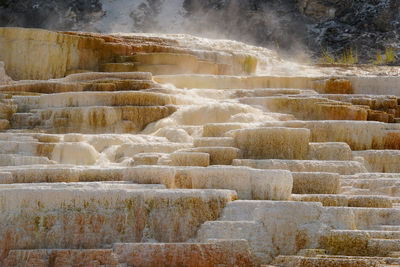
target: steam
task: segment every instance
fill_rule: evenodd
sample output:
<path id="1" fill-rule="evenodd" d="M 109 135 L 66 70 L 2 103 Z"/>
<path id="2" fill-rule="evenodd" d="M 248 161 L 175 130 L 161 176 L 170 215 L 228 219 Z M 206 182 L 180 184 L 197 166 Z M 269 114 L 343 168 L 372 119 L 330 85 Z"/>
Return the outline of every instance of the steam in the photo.
<path id="1" fill-rule="evenodd" d="M 100 20 L 94 23 L 94 27 L 99 31 L 104 33 L 117 32 L 130 33 L 134 32 L 163 33 L 180 33 L 191 34 L 202 37 L 235 40 L 255 45 L 260 45 L 275 50 L 285 52 L 281 55 L 292 58 L 307 58 L 307 48 L 300 36 L 306 36 L 306 29 L 301 27 L 302 23 L 296 23 L 291 16 L 282 16 L 282 8 L 273 2 L 263 1 L 252 3 L 246 1 L 234 0 L 213 1 L 191 0 L 100 0 L 105 14 Z M 280 10 L 279 15 L 276 10 Z"/>
<path id="2" fill-rule="evenodd" d="M 114 32 L 151 32 L 174 33 L 183 33 L 182 29 L 184 24 L 186 12 L 183 6 L 184 0 L 155 0 L 100 0 L 106 15 L 104 17 L 94 24 L 98 31 L 107 33 Z"/>

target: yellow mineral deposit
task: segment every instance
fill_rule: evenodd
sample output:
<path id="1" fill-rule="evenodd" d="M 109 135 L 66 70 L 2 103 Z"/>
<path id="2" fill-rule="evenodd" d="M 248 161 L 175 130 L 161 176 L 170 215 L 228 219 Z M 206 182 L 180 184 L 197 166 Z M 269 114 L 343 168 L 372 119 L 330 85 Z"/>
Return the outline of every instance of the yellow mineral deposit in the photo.
<path id="1" fill-rule="evenodd" d="M 400 266 L 400 77 L 377 65 L 372 68 L 342 67 L 324 68 L 281 60 L 272 50 L 227 40 L 212 40 L 186 35 L 146 34 L 104 34 L 65 32 L 18 28 L 0 28 L 0 266 L 273 266 L 347 266 Z"/>

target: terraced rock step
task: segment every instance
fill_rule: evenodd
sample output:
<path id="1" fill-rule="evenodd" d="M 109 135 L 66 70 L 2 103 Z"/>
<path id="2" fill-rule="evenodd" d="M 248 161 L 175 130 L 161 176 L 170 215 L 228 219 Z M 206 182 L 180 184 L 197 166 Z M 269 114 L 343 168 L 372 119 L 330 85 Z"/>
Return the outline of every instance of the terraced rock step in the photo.
<path id="1" fill-rule="evenodd" d="M 285 160 L 273 159 L 267 160 L 263 159 L 258 160 L 252 159 L 236 159 L 232 161 L 234 166 L 247 166 L 258 169 L 281 169 L 288 170 L 294 172 L 326 172 L 343 174 L 350 174 L 363 173 L 368 171 L 363 164 L 357 161 L 329 161 L 307 160 Z"/>
<path id="2" fill-rule="evenodd" d="M 18 112 L 26 112 L 32 109 L 45 109 L 50 108 L 73 107 L 98 106 L 162 106 L 170 104 L 176 104 L 174 96 L 156 93 L 133 91 L 135 92 L 117 91 L 119 92 L 73 92 L 53 94 L 46 94 L 38 96 L 17 96 L 13 97 L 13 101 L 18 107 Z"/>
<path id="3" fill-rule="evenodd" d="M 0 28 L 0 67 L 0 266 L 286 266 L 399 266 L 400 234 L 400 101 L 398 77 L 382 76 L 382 73 L 396 73 L 396 67 L 352 68 L 324 68 L 285 61 L 270 50 L 227 40 L 211 40 L 183 35 L 115 34 L 110 35 L 78 32 L 53 32 L 32 29 Z"/>
<path id="4" fill-rule="evenodd" d="M 313 257 L 291 256 L 279 256 L 274 263 L 277 266 L 292 266 L 296 267 L 305 266 L 320 266 L 322 265 L 332 267 L 346 266 L 351 267 L 363 267 L 363 266 L 383 267 L 385 262 L 378 258 L 379 259 L 370 258 L 372 259 L 356 258 L 351 257 L 345 258 L 337 257 L 333 256 L 329 257 Z"/>
<path id="5" fill-rule="evenodd" d="M 53 266 L 73 266 L 77 265 L 94 266 L 98 265 L 107 266 L 155 266 L 159 265 L 168 266 L 176 266 L 180 265 L 191 266 L 227 265 L 244 266 L 252 266 L 252 261 L 251 254 L 248 248 L 247 242 L 240 240 L 227 240 L 208 243 L 118 243 L 114 244 L 112 249 L 57 249 L 48 250 L 44 249 L 32 250 L 10 250 L 3 262 L 6 266 L 34 265 Z"/>
<path id="6" fill-rule="evenodd" d="M 3 262 L 4 266 L 21 266 L 25 265 L 36 266 L 75 266 L 79 265 L 92 266 L 100 265 L 112 267 L 118 266 L 118 256 L 110 249 L 61 249 L 53 250 L 40 249 L 36 250 L 10 250 L 7 254 Z"/>
<path id="7" fill-rule="evenodd" d="M 236 190 L 240 199 L 268 199 L 285 200 L 289 198 L 292 190 L 292 176 L 288 171 L 280 170 L 257 170 L 244 167 L 215 167 L 203 168 L 190 167 L 172 168 L 174 167 L 141 166 L 130 168 L 89 168 L 85 167 L 77 168 L 72 168 L 66 164 L 66 166 L 54 165 L 53 167 L 44 169 L 39 167 L 31 166 L 12 168 L 2 168 L 1 170 L 5 177 L 0 182 L 5 183 L 30 183 L 51 182 L 55 183 L 60 182 L 83 182 L 106 181 L 120 181 L 133 182 L 141 184 L 151 183 L 162 184 L 169 188 L 205 189 L 222 188 Z M 235 179 L 231 179 L 233 174 L 236 175 Z"/>
<path id="8" fill-rule="evenodd" d="M 122 243 L 114 244 L 113 249 L 118 256 L 120 264 L 126 264 L 129 266 L 197 266 L 252 266 L 253 262 L 251 253 L 248 246 L 247 242 L 243 240 L 227 240 L 204 243 L 150 243 L 144 244 L 136 243 L 126 244 Z"/>
<path id="9" fill-rule="evenodd" d="M 2 207 L 2 225 L 1 232 L 2 240 L 7 240 L 1 247 L 2 251 L 9 249 L 58 248 L 100 248 L 116 242 L 137 242 L 149 240 L 155 240 L 163 242 L 184 242 L 195 235 L 198 227 L 205 221 L 218 218 L 221 210 L 228 202 L 236 198 L 236 192 L 225 190 L 182 190 L 148 189 L 137 186 L 130 188 L 122 184 L 108 184 L 86 185 L 70 183 L 72 184 L 47 184 L 41 185 L 35 184 L 27 185 L 21 184 L 1 186 L 0 190 Z M 174 224 L 170 231 L 164 230 Z M 66 216 L 70 219 L 65 220 Z"/>
<path id="10" fill-rule="evenodd" d="M 393 207 L 391 198 L 384 196 L 373 196 L 369 195 L 365 196 L 338 195 L 320 194 L 301 194 L 295 195 L 294 193 L 290 199 L 296 201 L 317 202 L 321 202 L 325 206 L 336 206 L 361 207 L 384 208 L 391 208 Z"/>

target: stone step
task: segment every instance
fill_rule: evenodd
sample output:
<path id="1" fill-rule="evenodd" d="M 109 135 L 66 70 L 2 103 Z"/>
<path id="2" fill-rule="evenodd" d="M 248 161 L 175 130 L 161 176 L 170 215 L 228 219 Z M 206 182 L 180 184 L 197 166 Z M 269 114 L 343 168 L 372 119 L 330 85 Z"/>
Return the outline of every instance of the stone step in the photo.
<path id="1" fill-rule="evenodd" d="M 127 181 L 106 181 L 96 182 L 90 181 L 92 182 L 81 182 L 59 183 L 23 183 L 4 184 L 0 185 L 0 189 L 25 189 L 30 188 L 34 189 L 38 188 L 43 189 L 61 189 L 72 190 L 77 189 L 90 190 L 101 189 L 120 190 L 118 189 L 137 190 L 146 189 L 153 190 L 166 189 L 165 185 L 159 184 L 140 184 L 134 183 Z"/>
<path id="2" fill-rule="evenodd" d="M 37 183 L 78 182 L 110 181 L 130 181 L 137 180 L 146 183 L 146 179 L 144 178 L 151 176 L 150 173 L 157 173 L 155 181 L 160 184 L 164 176 L 173 178 L 169 167 L 163 167 L 159 166 L 142 168 L 141 167 L 127 168 L 116 167 L 112 168 L 85 166 L 76 166 L 60 164 L 55 165 L 41 166 L 20 166 L 17 168 L 10 166 L 1 168 L 1 172 L 10 173 L 11 177 L 13 183 Z M 166 181 L 165 184 L 169 184 Z"/>
<path id="3" fill-rule="evenodd" d="M 133 166 L 152 165 L 157 165 L 159 160 L 163 155 L 163 153 L 139 153 L 133 156 Z"/>
<path id="4" fill-rule="evenodd" d="M 129 266 L 191 266 L 253 266 L 253 262 L 252 255 L 249 249 L 248 243 L 244 240 L 236 240 L 228 239 L 226 240 L 217 240 L 212 242 L 198 243 L 117 243 L 113 245 L 113 251 L 118 257 L 119 264 L 125 264 Z"/>
<path id="5" fill-rule="evenodd" d="M 383 266 L 387 265 L 392 266 L 398 266 L 400 263 L 398 258 L 386 257 L 372 257 L 358 256 L 354 256 L 336 255 L 318 255 L 319 258 L 330 258 L 347 259 L 351 258 L 356 259 L 365 259 L 378 260 L 383 262 L 383 265 L 381 264 Z"/>
<path id="6" fill-rule="evenodd" d="M 233 160 L 239 158 L 241 158 L 242 154 L 240 149 L 232 147 L 207 146 L 209 147 L 198 147 L 180 150 L 182 152 L 199 152 L 206 153 L 210 155 L 209 157 L 210 161 L 209 160 L 210 165 L 231 165 Z"/>
<path id="7" fill-rule="evenodd" d="M 309 159 L 314 160 L 337 160 L 342 161 L 347 160 L 349 161 L 353 159 L 352 151 L 347 143 L 339 142 L 309 142 Z"/>
<path id="8" fill-rule="evenodd" d="M 265 249 L 263 246 L 263 240 L 269 239 L 265 235 L 265 233 L 262 228 L 262 225 L 258 223 L 250 221 L 210 221 L 203 224 L 199 229 L 197 237 L 200 242 L 205 242 L 209 240 L 216 240 L 233 239 L 231 238 L 246 240 L 248 242 L 252 252 L 254 261 L 255 261 L 256 265 L 271 261 L 269 255 L 265 255 Z"/>
<path id="9" fill-rule="evenodd" d="M 99 80 L 84 82 L 81 85 L 81 91 L 89 92 L 90 91 L 99 91 L 103 92 L 112 91 L 135 91 L 151 89 L 155 88 L 159 88 L 159 85 L 151 81 L 145 80 L 133 80 L 129 79 L 115 80 L 101 79 Z M 123 73 L 129 73 L 128 71 Z M 134 72 L 137 73 L 139 72 Z"/>
<path id="10" fill-rule="evenodd" d="M 267 97 L 248 97 L 239 99 L 240 103 L 256 106 L 262 106 L 273 112 L 286 113 L 294 115 L 297 119 L 308 120 L 359 120 L 364 121 L 368 119 L 368 108 L 363 106 L 356 106 L 349 103 L 330 100 L 319 96 L 271 96 Z"/>
<path id="11" fill-rule="evenodd" d="M 332 100 L 343 101 L 351 103 L 355 105 L 368 105 L 371 109 L 382 110 L 388 111 L 386 110 L 394 109 L 398 106 L 397 97 L 392 95 L 382 95 L 362 94 L 323 94 L 322 96 Z"/>
<path id="12" fill-rule="evenodd" d="M 400 239 L 400 231 L 381 230 L 380 230 L 368 230 L 364 231 L 366 232 L 372 237 L 370 238 L 381 239 Z"/>
<path id="13" fill-rule="evenodd" d="M 308 89 L 302 89 L 282 88 L 260 88 L 256 89 L 230 89 L 229 92 L 231 92 L 235 98 L 252 97 L 262 97 L 271 96 L 292 95 L 306 95 L 311 97 L 312 96 L 318 96 L 318 93 L 316 91 Z"/>
<path id="14" fill-rule="evenodd" d="M 323 237 L 322 242 L 323 247 L 331 254 L 340 255 L 370 256 L 376 256 L 385 257 L 389 256 L 389 252 L 394 251 L 398 251 L 400 246 L 400 240 L 396 239 L 386 239 L 388 238 L 381 239 L 373 237 L 371 239 L 371 234 L 376 236 L 378 235 L 382 235 L 382 232 L 379 233 L 371 231 L 349 230 L 332 230 L 329 234 Z M 388 237 L 388 235 L 384 234 L 383 237 Z M 394 235 L 389 235 L 392 237 Z"/>
<path id="15" fill-rule="evenodd" d="M 49 153 L 45 151 L 49 150 L 50 154 L 53 148 L 55 144 L 56 143 L 47 143 L 37 142 L 37 140 L 34 139 L 30 140 L 11 141 L 0 140 L 0 148 L 1 154 L 16 154 L 28 156 L 48 156 L 49 154 Z"/>
<path id="16" fill-rule="evenodd" d="M 394 258 L 400 258 L 400 251 L 393 251 L 389 253 L 388 256 Z"/>
<path id="17" fill-rule="evenodd" d="M 357 161 L 329 161 L 307 160 L 284 160 L 272 159 L 266 160 L 244 159 L 234 159 L 232 165 L 238 166 L 248 166 L 253 168 L 262 169 L 283 169 L 288 170 L 292 172 L 322 172 L 337 173 L 343 175 L 348 175 L 367 172 L 367 171 L 364 165 Z"/>
<path id="18" fill-rule="evenodd" d="M 76 107 L 54 108 L 40 109 L 36 110 L 32 117 L 24 120 L 13 120 L 11 125 L 13 129 L 38 127 L 44 129 L 48 132 L 55 133 L 68 133 L 72 132 L 85 133 L 92 133 L 119 132 L 121 133 L 139 131 L 143 129 L 146 125 L 170 115 L 175 111 L 175 107 L 157 106 L 123 106 L 119 107 L 105 106 L 92 106 L 88 107 Z M 39 125 L 24 124 L 36 118 L 40 118 Z"/>
<path id="19" fill-rule="evenodd" d="M 356 207 L 362 207 L 383 208 L 393 208 L 391 198 L 383 196 L 359 196 L 339 195 L 317 194 L 297 194 L 299 195 L 292 194 L 291 200 L 298 201 L 304 201 L 321 202 L 325 206 L 333 206 Z"/>
<path id="20" fill-rule="evenodd" d="M 339 267 L 343 266 L 350 267 L 381 267 L 384 262 L 379 259 L 375 259 L 371 258 L 370 259 L 356 258 L 338 258 L 334 256 L 328 258 L 313 257 L 291 256 L 279 256 L 274 260 L 273 264 L 277 266 L 294 266 L 298 267 L 303 266 L 320 266 Z"/>
<path id="21" fill-rule="evenodd" d="M 67 92 L 92 91 L 109 91 L 138 90 L 158 87 L 160 86 L 153 82 L 151 73 L 145 72 L 99 72 L 98 73 L 92 72 L 73 74 L 63 78 L 45 81 L 28 81 L 10 85 L 2 86 L 1 90 L 4 91 L 16 93 L 36 93 L 47 94 Z"/>
<path id="22" fill-rule="evenodd" d="M 122 56 L 116 57 L 116 63 L 133 62 L 140 62 L 144 64 L 159 65 L 169 64 L 174 65 L 178 65 L 189 68 L 197 64 L 197 57 L 189 54 L 169 53 L 137 53 L 130 56 Z"/>
<path id="23" fill-rule="evenodd" d="M 137 63 L 133 62 L 125 62 L 123 63 L 104 63 L 100 65 L 100 71 L 105 72 L 136 72 L 137 70 Z"/>
<path id="24" fill-rule="evenodd" d="M 190 143 L 184 143 L 162 142 L 148 142 L 144 143 L 123 143 L 116 149 L 115 154 L 115 160 L 118 161 L 123 158 L 132 157 L 140 153 L 172 153 L 184 149 L 191 148 L 193 145 Z"/>
<path id="25" fill-rule="evenodd" d="M 190 73 L 196 70 L 194 70 L 179 66 L 180 65 L 156 65 L 140 64 L 136 66 L 136 71 L 149 72 L 153 74 L 154 75 L 162 75 L 171 74 Z"/>
<path id="26" fill-rule="evenodd" d="M 331 230 L 332 233 L 347 234 L 353 234 L 357 235 L 358 234 L 362 234 L 368 236 L 372 239 L 384 239 L 395 240 L 400 238 L 398 238 L 400 235 L 400 231 L 382 230 Z"/>
<path id="27" fill-rule="evenodd" d="M 340 175 L 336 173 L 320 172 L 292 172 L 293 180 L 293 186 L 292 193 L 295 194 L 338 194 L 340 190 Z"/>
<path id="28" fill-rule="evenodd" d="M 358 173 L 360 174 L 348 175 L 342 175 L 341 178 L 344 179 L 366 179 L 386 179 L 391 178 L 395 179 L 396 178 L 400 179 L 400 173 Z"/>
<path id="29" fill-rule="evenodd" d="M 368 163 L 371 168 L 371 172 L 379 172 L 386 173 L 384 172 L 393 173 L 400 173 L 400 150 L 367 150 L 365 151 L 355 151 L 352 153 L 356 156 L 360 156 L 364 158 Z"/>
<path id="30" fill-rule="evenodd" d="M 213 51 L 209 49 L 202 49 L 196 48 L 195 50 L 188 48 L 169 46 L 165 46 L 157 44 L 150 44 L 142 45 L 144 44 L 135 45 L 137 44 L 132 44 L 135 54 L 133 56 L 140 54 L 143 54 L 146 58 L 146 60 L 154 60 L 146 55 L 153 54 L 168 54 L 187 55 L 191 55 L 196 57 L 200 60 L 204 60 L 214 62 L 219 65 L 226 65 L 230 66 L 229 71 L 222 72 L 219 74 L 241 74 L 245 73 L 247 74 L 255 72 L 257 64 L 257 58 L 254 56 L 248 54 L 239 56 L 219 51 Z M 175 63 L 172 59 L 168 59 L 169 64 Z M 157 55 L 157 60 L 162 60 Z"/>
<path id="31" fill-rule="evenodd" d="M 204 242 L 210 239 L 232 239 L 230 238 L 239 239 L 256 239 L 258 234 L 260 234 L 261 229 L 258 228 L 262 227 L 254 221 L 208 221 L 203 224 L 199 229 L 197 237 L 200 242 Z"/>
<path id="32" fill-rule="evenodd" d="M 196 147 L 233 147 L 235 146 L 234 139 L 230 137 L 202 137 L 200 138 L 195 138 L 193 142 L 195 148 Z"/>
<path id="33" fill-rule="evenodd" d="M 18 125 L 18 129 L 32 129 L 38 126 L 40 126 L 41 122 L 41 121 L 40 117 L 33 113 L 14 113 L 11 120 L 10 121 L 10 126 L 14 125 Z"/>
<path id="34" fill-rule="evenodd" d="M 0 131 L 5 131 L 9 129 L 10 122 L 9 120 L 1 119 L 0 120 Z"/>
<path id="35" fill-rule="evenodd" d="M 395 76 L 391 77 L 392 76 L 371 77 L 363 76 L 359 77 L 355 76 L 353 77 L 348 77 L 348 79 L 351 83 L 354 89 L 354 93 L 359 94 L 387 95 L 392 95 L 397 96 L 399 95 L 398 91 L 399 77 Z M 379 88 L 379 84 L 382 85 L 382 89 Z"/>
<path id="36" fill-rule="evenodd" d="M 235 143 L 242 152 L 243 158 L 264 159 L 308 159 L 310 131 L 308 129 L 298 128 L 271 127 L 269 128 L 259 128 L 234 130 L 230 132 L 230 136 L 233 137 Z"/>
<path id="37" fill-rule="evenodd" d="M 322 249 L 301 249 L 297 254 L 297 256 L 309 257 L 313 257 L 321 255 L 326 255 L 326 250 Z"/>
<path id="38" fill-rule="evenodd" d="M 104 91 L 106 92 L 73 92 L 53 94 L 47 94 L 39 96 L 14 96 L 13 98 L 15 102 L 19 107 L 22 106 L 25 111 L 29 111 L 33 109 L 43 109 L 52 108 L 73 107 L 98 106 L 164 106 L 170 104 L 176 104 L 175 97 L 164 94 L 147 92 L 127 91 L 110 92 Z"/>
<path id="39" fill-rule="evenodd" d="M 262 199 L 285 200 L 290 197 L 291 191 L 292 177 L 289 172 L 281 170 L 257 170 L 244 167 L 223 166 L 209 167 L 186 167 L 142 166 L 122 168 L 104 168 L 95 166 L 80 166 L 56 165 L 52 167 L 43 168 L 43 166 L 27 166 L 18 169 L 10 167 L 0 168 L 0 173 L 9 173 L 4 178 L 7 183 L 34 183 L 79 182 L 112 181 L 122 181 L 133 182 L 143 184 L 149 183 L 154 184 L 162 184 L 169 188 L 204 189 L 227 189 L 236 190 L 237 194 L 240 199 Z M 83 165 L 83 158 L 79 163 Z"/>
<path id="40" fill-rule="evenodd" d="M 203 125 L 203 137 L 228 137 L 224 135 L 233 130 L 250 128 L 248 127 L 250 126 L 257 126 L 258 124 L 254 125 L 250 125 L 247 123 L 233 122 L 229 123 L 207 123 Z M 228 136 L 231 138 L 233 137 Z"/>
<path id="41" fill-rule="evenodd" d="M 118 256 L 114 253 L 112 249 L 54 249 L 50 250 L 44 249 L 28 249 L 26 250 L 10 250 L 7 255 L 0 263 L 4 266 L 99 266 L 118 267 Z"/>
<path id="42" fill-rule="evenodd" d="M 384 194 L 379 194 L 376 192 L 371 192 L 371 190 L 367 189 L 360 189 L 346 186 L 341 188 L 341 194 L 344 195 L 358 195 L 362 196 L 375 195 L 386 195 Z"/>
<path id="43" fill-rule="evenodd" d="M 170 155 L 170 159 L 171 161 L 169 165 L 174 166 L 195 166 L 206 167 L 210 165 L 210 155 L 209 153 L 199 152 L 186 152 L 180 151 L 178 150 Z"/>
<path id="44" fill-rule="evenodd" d="M 271 121 L 254 125 L 236 123 L 222 124 L 208 124 L 204 125 L 203 137 L 218 137 L 229 136 L 229 131 L 251 127 L 274 128 L 278 127 L 305 128 L 310 130 L 310 142 L 318 143 L 325 142 L 343 142 L 348 144 L 352 150 L 366 150 L 375 149 L 379 150 L 386 149 L 399 150 L 400 128 L 397 124 L 391 124 L 369 121 L 339 121 L 335 120 L 317 121 L 297 121 L 289 120 L 287 121 Z"/>
<path id="45" fill-rule="evenodd" d="M 258 126 L 261 127 L 282 127 L 305 128 L 310 129 L 310 142 L 344 142 L 348 144 L 353 151 L 366 150 L 372 150 L 370 149 L 381 150 L 386 149 L 399 150 L 400 128 L 398 124 L 377 122 L 375 121 L 353 121 L 349 120 L 345 121 L 331 120 L 325 120 L 323 121 L 283 121 L 277 122 L 271 121 Z"/>
<path id="46" fill-rule="evenodd" d="M 228 89 L 245 89 L 268 88 L 315 89 L 325 92 L 330 87 L 335 93 L 340 90 L 341 84 L 333 85 L 328 81 L 330 80 L 309 77 L 265 76 L 244 76 L 240 77 L 234 76 L 222 76 L 200 75 L 195 75 L 160 75 L 153 78 L 160 83 L 171 83 L 180 88 L 200 88 L 207 89 L 205 88 Z M 348 88 L 344 90 L 349 93 L 352 88 Z"/>
<path id="47" fill-rule="evenodd" d="M 184 242 L 194 237 L 200 225 L 209 219 L 214 220 L 218 218 L 222 208 L 230 201 L 236 198 L 236 192 L 227 190 L 211 190 L 131 189 L 122 185 L 104 184 L 83 187 L 78 184 L 50 184 L 46 185 L 3 185 L 0 191 L 1 202 L 5 204 L 1 214 L 1 220 L 4 227 L 0 228 L 0 235 L 2 240 L 9 240 L 6 247 L 13 249 L 66 247 L 71 248 L 99 248 L 117 242 L 144 242 L 152 240 L 163 242 Z M 23 236 L 16 234 L 11 237 L 10 233 L 18 231 L 25 228 Z"/>
<path id="48" fill-rule="evenodd" d="M 400 231 L 400 225 L 380 225 L 379 228 L 380 229 L 387 231 Z"/>
<path id="49" fill-rule="evenodd" d="M 208 168 L 198 167 L 182 167 L 176 170 L 175 178 L 175 187 L 180 188 L 228 188 L 237 191 L 239 199 L 257 199 L 262 200 L 266 199 L 277 200 L 285 200 L 290 197 L 291 191 L 292 177 L 290 173 L 286 171 L 276 170 L 264 171 L 247 168 L 243 168 L 230 166 L 217 166 Z"/>
<path id="50" fill-rule="evenodd" d="M 219 71 L 218 65 L 212 62 L 204 61 L 197 61 L 196 64 L 192 65 L 188 67 L 182 65 L 170 64 L 147 64 L 140 62 L 111 63 L 105 63 L 100 66 L 101 71 L 106 72 L 148 72 L 154 75 L 172 75 L 176 74 L 189 73 L 210 74 L 217 75 Z"/>
<path id="51" fill-rule="evenodd" d="M 400 239 L 382 239 L 372 238 L 368 243 L 368 251 L 372 254 L 379 256 L 385 256 L 385 257 L 389 256 L 392 251 L 399 251 L 400 249 Z M 400 265 L 400 258 L 398 262 Z"/>
<path id="52" fill-rule="evenodd" d="M 400 219 L 395 216 L 400 216 L 400 210 L 393 208 L 378 208 L 356 207 L 339 207 L 327 206 L 323 208 L 323 212 L 328 216 L 341 216 L 343 218 L 338 221 L 333 220 L 328 223 L 331 224 L 332 229 L 354 229 L 369 230 L 373 229 L 378 230 L 383 230 L 377 226 L 382 225 L 400 225 Z"/>
<path id="53" fill-rule="evenodd" d="M 0 154 L 0 166 L 11 166 L 32 165 L 39 164 L 43 165 L 52 164 L 56 164 L 56 161 L 50 160 L 46 157 L 34 156 L 25 156 L 17 154 Z"/>
<path id="54" fill-rule="evenodd" d="M 382 178 L 378 179 L 354 179 L 342 180 L 342 185 L 347 186 L 351 186 L 356 189 L 360 190 L 365 190 L 368 194 L 384 195 L 392 197 L 400 197 L 400 192 L 399 188 L 400 184 L 400 180 L 396 178 Z M 341 193 L 346 193 L 345 191 Z M 352 192 L 352 190 L 349 191 Z"/>

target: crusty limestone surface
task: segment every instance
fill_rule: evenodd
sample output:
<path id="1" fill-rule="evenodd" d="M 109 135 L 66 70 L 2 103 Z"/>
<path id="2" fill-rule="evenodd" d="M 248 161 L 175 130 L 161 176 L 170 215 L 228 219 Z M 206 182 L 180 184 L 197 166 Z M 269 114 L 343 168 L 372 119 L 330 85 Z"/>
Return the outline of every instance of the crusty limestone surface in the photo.
<path id="1" fill-rule="evenodd" d="M 366 67 L 321 68 L 286 61 L 270 50 L 227 40 L 212 40 L 185 35 L 157 34 L 101 34 L 78 32 L 55 32 L 34 29 L 0 28 L 0 266 L 244 266 L 334 266 L 377 266 L 400 266 L 400 101 L 398 77 L 388 75 L 398 68 Z"/>

